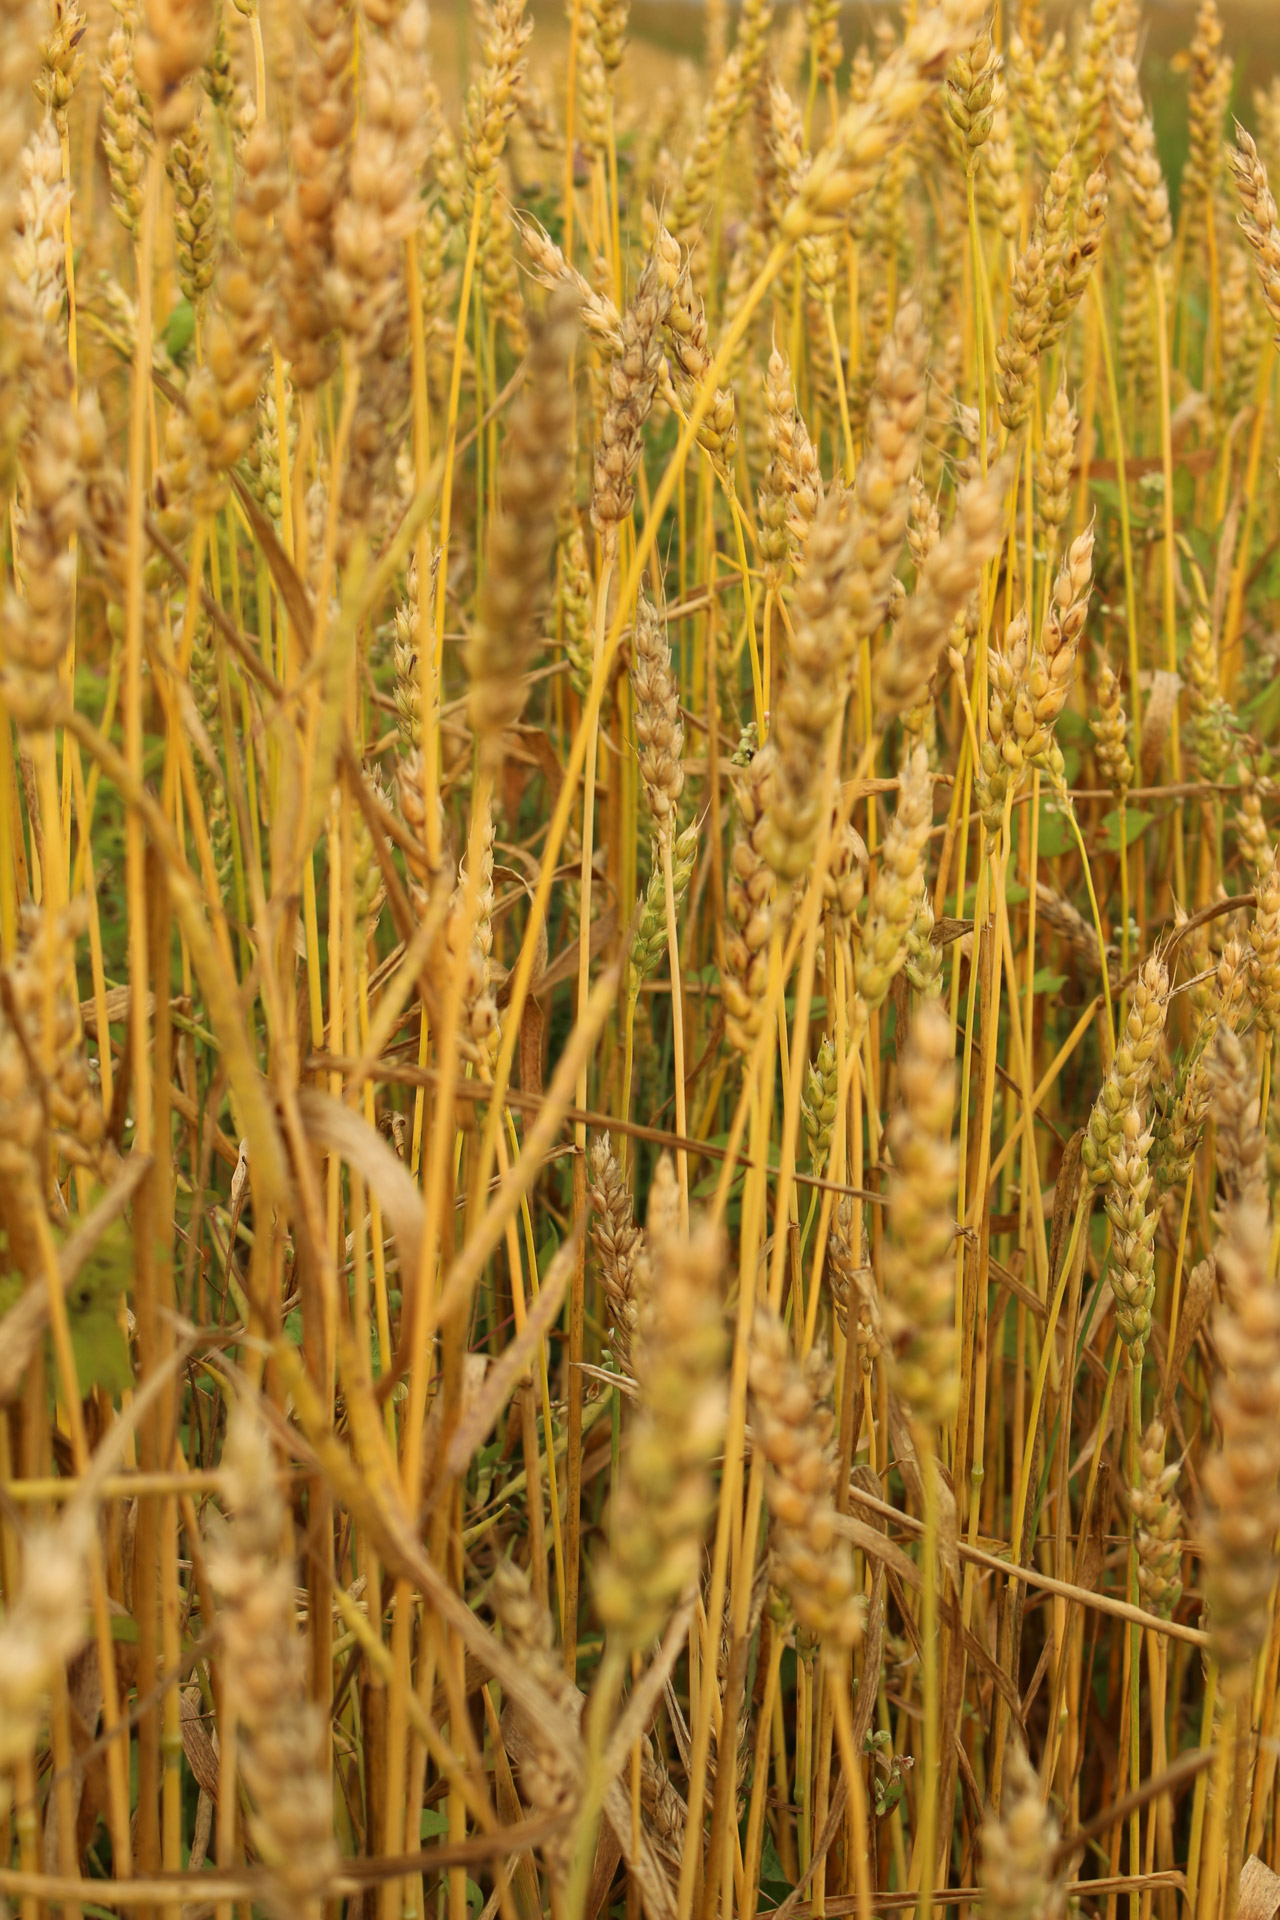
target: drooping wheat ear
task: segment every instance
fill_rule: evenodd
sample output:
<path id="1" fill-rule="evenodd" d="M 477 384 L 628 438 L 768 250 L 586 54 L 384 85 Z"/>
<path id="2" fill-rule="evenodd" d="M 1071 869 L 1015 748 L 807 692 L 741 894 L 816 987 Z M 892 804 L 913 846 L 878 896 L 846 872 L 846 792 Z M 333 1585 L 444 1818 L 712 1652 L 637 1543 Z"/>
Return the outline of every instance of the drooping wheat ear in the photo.
<path id="1" fill-rule="evenodd" d="M 209 1574 L 219 1601 L 226 1696 L 235 1723 L 238 1767 L 251 1802 L 249 1835 L 268 1876 L 268 1904 L 281 1918 L 320 1915 L 326 1885 L 338 1866 L 327 1752 L 327 1716 L 309 1697 L 306 1639 L 296 1623 L 291 1525 L 278 1487 L 266 1432 L 256 1408 L 240 1403 L 232 1413 L 222 1459 L 223 1488 L 232 1521 L 223 1535 L 209 1543 Z"/>
<path id="2" fill-rule="evenodd" d="M 1228 1202 L 1250 1210 L 1266 1207 L 1268 1191 L 1265 1140 L 1260 1123 L 1260 1094 L 1251 1055 L 1226 1019 L 1217 1024 L 1208 1060 L 1217 1167 Z"/>
<path id="3" fill-rule="evenodd" d="M 558 503 L 567 477 L 574 396 L 568 371 L 577 334 L 577 301 L 570 288 L 551 296 L 544 321 L 533 330 L 527 379 L 509 414 L 499 479 L 499 509 L 489 527 L 487 559 L 476 623 L 464 650 L 469 684 L 469 716 L 483 755 L 491 765 L 501 757 L 503 731 L 517 722 L 527 697 L 525 676 L 539 632 L 539 619 L 550 590 L 550 562 L 555 549 Z"/>
<path id="4" fill-rule="evenodd" d="M 845 108 L 785 213 L 782 224 L 783 236 L 797 240 L 805 234 L 843 221 L 855 196 L 874 184 L 886 159 L 905 137 L 951 57 L 973 41 L 986 0 L 943 0 L 917 17 L 902 41 L 878 66 L 866 98 Z"/>
<path id="5" fill-rule="evenodd" d="M 1240 204 L 1239 225 L 1252 251 L 1268 314 L 1276 328 L 1276 341 L 1280 344 L 1280 223 L 1275 200 L 1270 190 L 1267 171 L 1252 137 L 1237 123 L 1235 147 L 1229 152 L 1228 161 Z"/>
<path id="6" fill-rule="evenodd" d="M 753 1322 L 750 1373 L 753 1433 L 767 1463 L 766 1492 L 772 1523 L 770 1576 L 789 1604 L 799 1627 L 838 1653 L 847 1652 L 861 1637 L 865 1607 L 855 1579 L 851 1545 L 837 1533 L 835 1420 L 829 1403 L 834 1372 L 823 1349 L 814 1345 L 802 1365 L 796 1360 L 786 1325 L 771 1309 L 760 1307 Z"/>
<path id="7" fill-rule="evenodd" d="M 1220 183 L 1223 165 L 1223 124 L 1231 96 L 1234 71 L 1232 60 L 1223 53 L 1223 26 L 1215 0 L 1199 0 L 1190 48 L 1190 74 L 1188 92 L 1188 152 L 1181 191 L 1194 196 L 1196 201 L 1212 200 Z"/>
<path id="8" fill-rule="evenodd" d="M 568 1872 L 573 1815 L 581 1793 L 580 1772 L 562 1741 L 553 1737 L 542 1721 L 512 1700 L 503 1714 L 503 1728 L 506 1733 L 509 1714 L 521 1785 L 530 1804 L 544 1814 L 563 1816 L 563 1826 L 542 1843 L 543 1857 L 553 1884 L 560 1884 Z M 582 1698 L 554 1651 L 550 1616 L 533 1594 L 528 1571 L 504 1557 L 495 1566 L 490 1592 L 491 1603 L 504 1640 L 524 1669 L 574 1720 L 581 1719 Z"/>
<path id="9" fill-rule="evenodd" d="M 196 307 L 213 282 L 215 268 L 216 222 L 210 152 L 201 112 L 197 109 L 187 126 L 171 141 L 166 162 L 174 193 L 175 254 L 180 285 L 191 304 Z"/>
<path id="10" fill-rule="evenodd" d="M 727 917 L 724 974 L 720 988 L 727 1038 L 743 1053 L 749 1052 L 759 1031 L 768 977 L 768 948 L 773 925 L 773 874 L 763 851 L 773 784 L 776 777 L 776 756 L 772 743 L 754 753 L 746 766 L 731 776 L 736 807 L 726 892 Z"/>
<path id="11" fill-rule="evenodd" d="M 134 65 L 135 14 L 130 7 L 117 7 L 117 20 L 108 40 L 105 59 L 100 71 L 103 101 L 103 147 L 107 159 L 113 206 L 126 230 L 136 235 L 141 218 L 144 176 L 152 140 L 152 125 L 148 106 L 141 97 Z"/>
<path id="12" fill-rule="evenodd" d="M 1034 728 L 1026 743 L 1027 762 L 1046 771 L 1057 786 L 1063 784 L 1062 758 L 1053 734 L 1069 693 L 1092 590 L 1093 530 L 1089 528 L 1072 542 L 1058 572 L 1039 644 L 1028 665 L 1027 688 Z"/>
<path id="13" fill-rule="evenodd" d="M 1218 651 L 1208 616 L 1199 608 L 1192 614 L 1189 643 L 1181 671 L 1188 690 L 1188 722 L 1186 736 L 1199 773 L 1207 782 L 1220 782 L 1238 750 L 1238 726 L 1234 713 L 1220 691 Z"/>
<path id="14" fill-rule="evenodd" d="M 66 1664 L 86 1639 L 88 1623 L 88 1558 L 93 1542 L 93 1517 L 85 1501 L 78 1500 L 68 1505 L 56 1524 L 31 1531 L 24 1546 L 21 1580 L 16 1593 L 9 1597 L 0 1625 L 0 1777 L 32 1756 L 46 1722 L 48 1697 Z"/>
<path id="15" fill-rule="evenodd" d="M 1065 525 L 1070 510 L 1072 469 L 1079 421 L 1063 381 L 1045 417 L 1042 449 L 1036 460 L 1036 511 L 1042 528 L 1056 531 Z"/>
<path id="16" fill-rule="evenodd" d="M 612 300 L 592 287 L 589 281 L 566 261 L 562 251 L 538 223 L 529 217 L 518 224 L 534 279 L 549 291 L 567 280 L 579 294 L 581 320 L 584 331 L 613 351 L 620 349 L 622 320 Z"/>
<path id="17" fill-rule="evenodd" d="M 1254 915 L 1249 930 L 1250 955 L 1248 985 L 1259 1029 L 1273 1034 L 1280 1025 L 1280 849 L 1266 872 L 1258 879 Z"/>
<path id="18" fill-rule="evenodd" d="M 1212 1330 L 1221 1365 L 1211 1393 L 1222 1440 L 1202 1464 L 1201 1569 L 1212 1645 L 1229 1695 L 1247 1691 L 1255 1658 L 1267 1639 L 1277 1569 L 1275 1541 L 1280 1522 L 1280 1291 L 1274 1283 L 1270 1253 L 1270 1215 L 1264 1203 L 1235 1200 L 1224 1211 L 1216 1252 L 1224 1299 L 1213 1315 Z"/>
<path id="19" fill-rule="evenodd" d="M 726 1346 L 720 1290 L 722 1252 L 714 1229 L 698 1224 L 687 1238 L 677 1230 L 655 1231 L 651 1206 L 649 1231 L 653 1268 L 652 1310 L 639 1360 L 640 1411 L 633 1424 L 613 1505 L 610 1551 L 596 1570 L 595 1589 L 598 1614 L 621 1648 L 639 1652 L 661 1633 L 674 1607 L 697 1580 L 706 1525 L 714 1504 L 711 1466 L 723 1444 L 726 1407 L 724 1364 Z"/>
<path id="20" fill-rule="evenodd" d="M 1053 1877 L 1053 1859 L 1059 1836 L 1058 1822 L 1044 1801 L 1039 1779 L 1020 1740 L 1014 1737 L 1005 1758 L 1003 1804 L 999 1817 L 989 1812 L 982 1827 L 982 1912 L 996 1920 L 1054 1920 L 1063 1912 L 1063 1896 Z"/>
<path id="21" fill-rule="evenodd" d="M 644 429 L 653 403 L 662 366 L 662 328 L 671 299 L 660 279 L 657 262 L 651 257 L 643 268 L 621 326 L 621 343 L 608 372 L 608 400 L 595 453 L 591 516 L 597 531 L 614 539 L 619 525 L 630 513 L 635 497 L 635 475 L 642 457 Z"/>
<path id="22" fill-rule="evenodd" d="M 951 1138 L 955 1098 L 954 1041 L 948 1017 L 937 1001 L 921 1002 L 899 1067 L 903 1103 L 888 1125 L 887 1143 L 892 1162 L 883 1271 L 885 1329 L 891 1343 L 891 1380 L 913 1418 L 928 1427 L 948 1421 L 954 1412 L 958 1395 L 958 1345 L 954 1321 L 954 1254 L 957 1154 Z"/>
<path id="23" fill-rule="evenodd" d="M 927 558 L 922 572 L 887 645 L 877 657 L 874 672 L 875 710 L 885 721 L 921 704 L 927 697 L 932 676 L 946 646 L 957 615 L 962 612 L 980 578 L 983 564 L 999 550 L 1003 526 L 1003 501 L 1008 479 L 1008 468 L 1001 462 L 984 478 L 965 484 L 958 495 L 955 517 Z"/>
<path id="24" fill-rule="evenodd" d="M 1042 922 L 1056 933 L 1075 957 L 1097 973 L 1105 963 L 1114 979 L 1119 958 L 1118 949 L 1109 945 L 1104 954 L 1100 954 L 1097 932 L 1091 921 L 1084 918 L 1070 900 L 1042 882 L 1037 882 L 1037 913 Z"/>
<path id="25" fill-rule="evenodd" d="M 591 1233 L 609 1314 L 609 1343 L 614 1361 L 623 1373 L 634 1375 L 636 1342 L 647 1283 L 647 1254 L 643 1232 L 634 1222 L 632 1197 L 607 1132 L 595 1138 L 591 1148 L 589 1190 L 592 1208 Z"/>
<path id="26" fill-rule="evenodd" d="M 1012 433 L 1018 431 L 1028 418 L 1033 400 L 1043 334 L 1044 315 L 1047 302 L 1047 287 L 1043 246 L 1035 237 L 1018 257 L 1012 282 L 1006 336 L 996 347 L 998 411 L 1002 424 Z"/>
<path id="27" fill-rule="evenodd" d="M 1173 234 L 1166 183 L 1158 160 L 1152 123 L 1142 99 L 1136 67 L 1131 59 L 1123 56 L 1114 61 L 1111 96 L 1116 128 L 1119 163 L 1131 202 L 1135 245 L 1141 259 L 1147 263 L 1157 260 L 1172 243 Z"/>
<path id="28" fill-rule="evenodd" d="M 1153 954 L 1144 962 L 1134 986 L 1133 997 L 1110 1068 L 1092 1108 L 1081 1151 L 1089 1182 L 1095 1189 L 1104 1186 L 1111 1177 L 1112 1154 L 1121 1139 L 1125 1112 L 1144 1103 L 1165 1024 L 1169 994 L 1169 976 L 1161 955 Z"/>
<path id="29" fill-rule="evenodd" d="M 1121 700 L 1120 682 L 1109 662 L 1104 661 L 1099 673 L 1097 688 L 1098 714 L 1090 723 L 1095 739 L 1095 757 L 1104 781 L 1118 803 L 1123 800 L 1133 782 L 1133 764 L 1128 750 L 1127 720 Z"/>
<path id="30" fill-rule="evenodd" d="M 1086 178 L 1071 237 L 1048 277 L 1048 293 L 1041 339 L 1041 354 L 1047 354 L 1059 343 L 1087 287 L 1099 256 L 1106 227 L 1108 203 L 1108 177 L 1100 167 Z"/>
<path id="31" fill-rule="evenodd" d="M 994 45 L 990 28 L 984 28 L 972 45 L 954 55 L 948 67 L 942 101 L 948 118 L 958 137 L 966 172 L 972 175 L 977 171 L 980 151 L 991 135 L 995 112 L 1003 92 L 1000 76 L 1002 60 Z"/>
<path id="32" fill-rule="evenodd" d="M 1110 1177 L 1105 1190 L 1105 1208 L 1113 1230 L 1112 1254 L 1108 1275 L 1114 1299 L 1117 1331 L 1134 1367 L 1139 1368 L 1151 1327 L 1151 1309 L 1154 1298 L 1154 1238 L 1159 1217 L 1158 1210 L 1147 1205 L 1152 1184 L 1148 1161 L 1152 1135 L 1144 1130 L 1142 1115 L 1135 1105 L 1123 1112 L 1111 1146 Z"/>
<path id="33" fill-rule="evenodd" d="M 75 0 L 53 0 L 49 9 L 48 28 L 41 50 L 41 66 L 36 78 L 36 93 L 42 104 L 53 117 L 60 133 L 66 130 L 69 105 L 85 64 L 86 19 Z"/>
<path id="34" fill-rule="evenodd" d="M 643 894 L 628 966 L 628 993 L 634 998 L 639 992 L 641 983 L 657 966 L 666 952 L 668 939 L 665 884 L 660 843 L 652 842 L 650 875 Z M 687 893 L 697 856 L 700 826 L 695 820 L 676 837 L 672 846 L 673 910 L 677 915 Z"/>
<path id="35" fill-rule="evenodd" d="M 924 746 L 916 748 L 900 773 L 898 805 L 885 833 L 879 862 L 871 882 L 867 915 L 855 960 L 855 980 L 859 999 L 869 1012 L 883 1003 L 896 974 L 906 962 L 906 941 L 924 881 L 925 852 L 932 821 L 932 775 Z"/>
<path id="36" fill-rule="evenodd" d="M 632 680 L 638 761 L 645 796 L 659 841 L 670 840 L 674 831 L 677 808 L 684 784 L 682 760 L 684 732 L 680 711 L 678 687 L 671 663 L 671 650 L 664 621 L 643 590 L 638 598 L 633 640 Z"/>
<path id="37" fill-rule="evenodd" d="M 1138 1585 L 1144 1606 L 1162 1620 L 1171 1618 L 1182 1591 L 1181 1575 L 1183 1516 L 1182 1507 L 1174 1492 L 1180 1469 L 1178 1461 L 1165 1466 L 1166 1431 L 1161 1419 L 1153 1419 L 1141 1437 L 1138 1456 L 1139 1481 L 1129 1496 L 1137 1526 Z"/>

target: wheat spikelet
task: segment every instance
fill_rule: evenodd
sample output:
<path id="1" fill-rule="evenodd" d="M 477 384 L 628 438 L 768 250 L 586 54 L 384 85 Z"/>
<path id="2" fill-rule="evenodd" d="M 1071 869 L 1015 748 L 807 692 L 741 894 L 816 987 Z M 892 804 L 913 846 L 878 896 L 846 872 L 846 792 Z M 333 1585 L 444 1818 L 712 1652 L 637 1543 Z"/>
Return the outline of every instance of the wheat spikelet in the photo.
<path id="1" fill-rule="evenodd" d="M 964 608 L 980 576 L 983 563 L 998 549 L 1003 524 L 1002 501 L 1008 475 L 999 464 L 985 480 L 976 480 L 963 487 L 957 499 L 955 518 L 928 556 L 915 589 L 894 628 L 889 645 L 876 658 L 873 685 L 878 712 L 889 718 L 921 704 L 950 635 L 953 623 Z"/>
<path id="2" fill-rule="evenodd" d="M 648 1232 L 652 1253 L 652 1315 L 639 1366 L 642 1411 L 633 1426 L 612 1516 L 611 1550 L 596 1569 L 595 1594 L 599 1617 L 621 1646 L 638 1652 L 663 1630 L 670 1613 L 698 1576 L 704 1530 L 714 1502 L 709 1466 L 722 1445 L 726 1409 L 723 1365 L 725 1344 L 719 1289 L 721 1258 L 715 1231 L 700 1226 L 687 1238 L 667 1221 L 654 1222 L 651 1204 Z"/>
<path id="3" fill-rule="evenodd" d="M 647 1276 L 647 1257 L 643 1235 L 633 1219 L 633 1200 L 613 1151 L 607 1131 L 593 1142 L 590 1159 L 591 1232 L 610 1315 L 610 1341 L 613 1357 L 623 1372 L 634 1373 L 634 1352 Z"/>
<path id="4" fill-rule="evenodd" d="M 958 1352 L 954 1320 L 954 1240 L 957 1157 L 951 1136 L 955 1097 L 954 1045 L 949 1019 L 937 1001 L 921 1002 L 899 1068 L 903 1104 L 889 1123 L 887 1141 L 893 1168 L 889 1192 L 889 1232 L 884 1255 L 885 1329 L 891 1344 L 891 1379 L 914 1419 L 926 1425 L 945 1423 L 953 1415 L 958 1393 Z"/>
<path id="5" fill-rule="evenodd" d="M 1142 1103 L 1151 1079 L 1167 1013 L 1170 983 L 1165 962 L 1155 953 L 1143 963 L 1134 987 L 1132 1002 L 1109 1070 L 1091 1111 L 1081 1151 L 1089 1182 L 1096 1188 L 1105 1185 L 1111 1176 L 1112 1153 L 1121 1140 L 1125 1113 Z"/>
<path id="6" fill-rule="evenodd" d="M 1122 801 L 1133 781 L 1133 765 L 1128 751 L 1126 718 L 1121 701 L 1120 683 L 1109 662 L 1103 661 L 1097 684 L 1098 716 L 1090 722 L 1096 743 L 1095 754 L 1101 775 L 1117 801 Z"/>
<path id="7" fill-rule="evenodd" d="M 1054 1882 L 1051 1863 L 1059 1832 L 1056 1819 L 1043 1802 L 1039 1779 L 1020 1741 L 1012 1741 L 1005 1760 L 1003 1806 L 998 1818 L 989 1813 L 982 1827 L 982 1911 L 994 1920 L 1052 1920 L 1063 1908 L 1062 1894 Z"/>
<path id="8" fill-rule="evenodd" d="M 1213 1388 L 1214 1411 L 1221 1430 L 1220 1446 L 1203 1461 L 1202 1569 L 1213 1647 L 1222 1669 L 1224 1687 L 1233 1695 L 1248 1687 L 1253 1660 L 1266 1640 L 1276 1574 L 1275 1537 L 1280 1524 L 1280 1296 L 1271 1274 L 1269 1216 L 1264 1206 L 1241 1197 L 1227 1207 L 1216 1253 L 1225 1296 L 1211 1323 L 1222 1367 Z"/>
<path id="9" fill-rule="evenodd" d="M 500 510 L 490 526 L 488 560 L 476 629 L 466 647 L 470 719 L 484 752 L 491 760 L 500 755 L 503 731 L 517 722 L 527 696 L 524 676 L 537 634 L 537 619 L 549 592 L 549 563 L 555 547 L 558 499 L 565 481 L 573 397 L 567 371 L 577 332 L 576 301 L 570 289 L 554 298 L 532 345 L 530 375 L 510 416 L 499 488 Z"/>
<path id="10" fill-rule="evenodd" d="M 324 1714 L 308 1697 L 305 1644 L 295 1624 L 292 1556 L 281 1547 L 289 1525 L 272 1468 L 267 1436 L 255 1411 L 245 1405 L 234 1412 L 223 1451 L 222 1472 L 225 1496 L 233 1518 L 224 1535 L 210 1544 L 210 1576 L 218 1596 L 227 1688 L 235 1705 L 237 1761 L 252 1804 L 248 1829 L 269 1880 L 268 1905 L 282 1915 L 319 1915 L 325 1886 L 337 1867 L 327 1755 L 327 1729 Z"/>
<path id="11" fill-rule="evenodd" d="M 643 431 L 653 403 L 661 367 L 661 330 L 669 302 L 654 260 L 650 258 L 639 277 L 630 306 L 622 319 L 620 345 L 609 371 L 609 398 L 596 450 L 591 511 L 593 523 L 602 534 L 613 530 L 629 515 L 635 496 L 634 478 L 643 452 Z"/>
<path id="12" fill-rule="evenodd" d="M 1233 82 L 1233 63 L 1222 51 L 1224 32 L 1216 0 L 1199 0 L 1190 48 L 1190 77 L 1188 93 L 1188 153 L 1181 191 L 1212 201 L 1223 171 L 1222 144 L 1223 123 L 1231 97 Z"/>
<path id="13" fill-rule="evenodd" d="M 1267 311 L 1277 330 L 1276 337 L 1280 342 L 1280 222 L 1269 184 L 1267 170 L 1250 135 L 1237 124 L 1235 147 L 1229 152 L 1228 160 L 1240 205 L 1239 224 L 1253 255 Z"/>
<path id="14" fill-rule="evenodd" d="M 632 647 L 632 678 L 638 758 L 645 797 L 659 840 L 670 840 L 674 832 L 675 816 L 685 780 L 681 759 L 684 736 L 677 683 L 671 666 L 671 651 L 663 621 L 643 590 L 638 601 Z"/>
<path id="15" fill-rule="evenodd" d="M 813 1347 L 802 1366 L 795 1360 L 784 1323 L 768 1309 L 759 1309 L 753 1322 L 750 1373 L 754 1432 L 768 1465 L 767 1496 L 772 1521 L 772 1579 L 785 1596 L 799 1626 L 839 1654 L 847 1651 L 862 1636 L 863 1602 L 855 1581 L 851 1547 L 837 1535 L 835 1421 L 829 1405 L 833 1371 L 822 1349 Z"/>
<path id="16" fill-rule="evenodd" d="M 1142 1434 L 1138 1455 L 1139 1481 L 1129 1497 L 1137 1525 L 1138 1583 L 1144 1604 L 1160 1618 L 1171 1618 L 1182 1591 L 1181 1569 L 1183 1513 L 1174 1490 L 1179 1472 L 1179 1464 L 1164 1465 L 1166 1433 L 1162 1420 L 1154 1419 Z"/>

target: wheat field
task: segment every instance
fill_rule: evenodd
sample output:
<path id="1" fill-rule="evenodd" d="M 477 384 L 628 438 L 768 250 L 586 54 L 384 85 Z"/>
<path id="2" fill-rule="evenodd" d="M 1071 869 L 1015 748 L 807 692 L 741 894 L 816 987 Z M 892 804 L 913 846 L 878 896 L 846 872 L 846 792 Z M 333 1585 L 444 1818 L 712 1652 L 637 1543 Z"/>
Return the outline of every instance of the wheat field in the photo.
<path id="1" fill-rule="evenodd" d="M 680 10 L 611 0 L 483 0 L 430 16 L 422 0 L 0 0 L 0 1913 L 288 1920 L 822 1920 L 1272 1919 L 1280 1909 L 1280 1122 L 1271 1096 L 1280 1005 L 1280 417 L 1280 38 L 1266 8 L 1143 13 L 1140 0 L 912 0 L 854 15 L 832 0 Z"/>

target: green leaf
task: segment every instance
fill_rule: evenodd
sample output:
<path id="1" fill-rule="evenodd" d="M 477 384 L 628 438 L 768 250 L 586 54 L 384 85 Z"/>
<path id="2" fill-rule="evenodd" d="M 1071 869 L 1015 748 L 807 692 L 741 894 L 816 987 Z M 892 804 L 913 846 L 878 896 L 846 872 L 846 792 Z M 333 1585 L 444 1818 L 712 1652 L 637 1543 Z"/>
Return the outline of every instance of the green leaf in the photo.
<path id="1" fill-rule="evenodd" d="M 772 1834 L 766 1825 L 764 1834 L 760 1867 L 760 1881 L 773 1893 L 784 1895 L 793 1890 L 781 1863 Z"/>
<path id="2" fill-rule="evenodd" d="M 129 1348 L 115 1315 L 108 1307 L 96 1306 L 88 1312 L 70 1316 L 70 1333 L 80 1391 L 84 1399 L 95 1385 L 114 1400 L 134 1385 Z"/>
<path id="3" fill-rule="evenodd" d="M 1132 845 L 1154 818 L 1154 814 L 1135 808 L 1125 809 L 1125 846 Z M 1103 822 L 1104 844 L 1108 850 L 1117 854 L 1121 851 L 1120 836 L 1120 813 L 1118 809 L 1105 814 Z"/>
<path id="4" fill-rule="evenodd" d="M 1034 975 L 1032 985 L 1034 994 L 1056 994 L 1066 983 L 1067 976 L 1048 969 L 1040 969 Z"/>
<path id="5" fill-rule="evenodd" d="M 1039 821 L 1037 851 L 1040 858 L 1056 858 L 1074 846 L 1074 837 L 1065 814 L 1049 800 L 1042 800 L 1039 809 Z"/>

